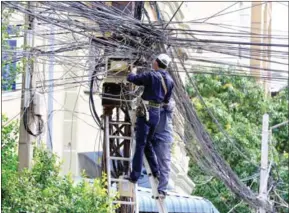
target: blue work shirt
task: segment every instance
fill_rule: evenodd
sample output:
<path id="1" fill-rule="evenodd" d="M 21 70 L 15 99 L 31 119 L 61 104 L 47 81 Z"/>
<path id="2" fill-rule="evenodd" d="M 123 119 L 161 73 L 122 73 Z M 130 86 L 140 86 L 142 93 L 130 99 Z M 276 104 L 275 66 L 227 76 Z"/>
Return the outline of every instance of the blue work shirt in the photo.
<path id="1" fill-rule="evenodd" d="M 139 86 L 144 86 L 144 91 L 142 95 L 142 99 L 148 101 L 153 101 L 157 103 L 168 103 L 172 94 L 172 90 L 174 86 L 174 85 L 173 81 L 171 77 L 166 71 L 162 70 L 157 70 L 159 71 L 154 71 L 144 72 L 140 74 L 136 74 L 130 73 L 127 78 L 128 79 L 126 80 Z M 167 93 L 165 96 L 165 92 L 162 85 L 161 75 L 162 75 L 167 87 Z"/>
<path id="2" fill-rule="evenodd" d="M 172 123 L 173 117 L 173 111 L 175 106 L 175 102 L 172 100 L 170 100 L 169 104 L 165 106 L 162 107 L 160 113 L 160 120 L 155 130 L 155 133 L 153 139 L 154 142 L 158 142 L 158 141 L 170 143 L 173 142 L 174 137 L 173 134 L 173 121 Z"/>

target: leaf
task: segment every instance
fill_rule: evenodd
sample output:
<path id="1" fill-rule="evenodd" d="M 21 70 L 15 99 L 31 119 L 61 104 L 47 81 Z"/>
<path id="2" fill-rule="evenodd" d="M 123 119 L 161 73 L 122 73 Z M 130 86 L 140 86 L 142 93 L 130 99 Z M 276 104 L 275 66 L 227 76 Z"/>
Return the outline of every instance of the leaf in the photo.
<path id="1" fill-rule="evenodd" d="M 260 148 L 262 125 L 262 117 L 265 112 L 270 113 L 270 126 L 275 125 L 288 119 L 288 87 L 283 90 L 276 96 L 270 99 L 265 97 L 264 89 L 256 83 L 254 79 L 246 77 L 227 75 L 231 72 L 234 72 L 234 68 L 227 68 L 217 67 L 210 70 L 203 68 L 207 72 L 213 72 L 221 75 L 212 75 L 196 74 L 193 76 L 199 91 L 203 98 L 206 105 L 217 120 L 223 129 L 235 143 L 231 143 L 220 130 L 204 105 L 198 97 L 191 98 L 199 118 L 212 138 L 216 149 L 238 175 L 245 178 L 258 172 L 252 162 L 259 166 L 261 154 Z M 206 197 L 213 202 L 220 212 L 229 212 L 228 206 L 234 206 L 240 202 L 240 200 L 228 195 L 232 194 L 224 185 L 221 181 L 216 179 L 208 184 L 197 186 L 194 194 Z M 273 133 L 275 146 L 271 148 L 273 156 L 274 162 L 281 167 L 276 170 L 273 169 L 272 174 L 276 176 L 275 181 L 280 178 L 285 182 L 289 183 L 289 175 L 288 168 L 283 166 L 286 158 L 288 160 L 289 147 L 288 132 L 288 125 L 284 128 L 276 129 Z M 198 166 L 197 162 L 190 164 L 190 176 L 194 182 L 198 182 L 204 175 Z M 240 212 L 245 213 L 253 211 L 246 205 L 240 205 L 240 207 L 236 208 L 236 212 Z M 186 89 L 190 92 L 194 89 L 187 79 Z M 252 189 L 258 192 L 258 184 L 253 182 Z M 282 197 L 288 204 L 288 193 Z M 250 162 L 243 157 L 243 153 L 249 157 Z M 223 205 L 225 200 L 228 205 Z M 237 152 L 237 146 L 241 150 Z"/>
<path id="2" fill-rule="evenodd" d="M 24 170 L 18 173 L 17 166 L 18 162 L 17 155 L 18 136 L 19 122 L 12 122 L 6 126 L 2 127 L 2 140 L 6 145 L 2 150 L 1 154 L 2 158 L 2 186 L 1 191 L 2 201 L 1 206 L 3 212 L 50 212 L 52 213 L 57 212 L 81 212 L 85 213 L 96 212 L 110 212 L 110 203 L 117 195 L 109 197 L 105 187 L 106 183 L 106 174 L 100 179 L 95 179 L 92 184 L 84 180 L 77 184 L 73 181 L 71 173 L 63 177 L 60 174 L 60 164 L 57 156 L 49 151 L 44 146 L 34 147 L 33 166 L 31 170 Z M 7 122 L 9 119 L 4 115 L 2 115 L 2 122 Z M 112 210 L 118 208 L 114 205 Z"/>

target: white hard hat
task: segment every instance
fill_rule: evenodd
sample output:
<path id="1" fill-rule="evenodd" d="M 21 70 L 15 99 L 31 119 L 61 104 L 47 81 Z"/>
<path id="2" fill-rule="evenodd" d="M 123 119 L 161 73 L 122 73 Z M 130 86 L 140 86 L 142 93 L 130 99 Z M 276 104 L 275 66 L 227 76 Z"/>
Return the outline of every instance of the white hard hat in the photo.
<path id="1" fill-rule="evenodd" d="M 166 54 L 161 54 L 156 58 L 158 59 L 165 65 L 167 66 L 165 67 L 168 67 L 171 61 L 171 58 Z"/>

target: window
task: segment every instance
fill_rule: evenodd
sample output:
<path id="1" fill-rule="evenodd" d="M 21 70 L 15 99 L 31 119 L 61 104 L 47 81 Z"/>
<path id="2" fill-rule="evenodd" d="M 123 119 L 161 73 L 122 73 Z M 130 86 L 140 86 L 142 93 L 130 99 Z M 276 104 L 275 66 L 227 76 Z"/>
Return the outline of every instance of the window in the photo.
<path id="1" fill-rule="evenodd" d="M 16 89 L 16 80 L 17 72 L 16 61 L 17 63 L 16 50 L 15 52 L 17 45 L 17 41 L 15 40 L 6 40 L 5 42 L 6 48 L 3 48 L 2 51 L 2 90 L 7 91 Z"/>

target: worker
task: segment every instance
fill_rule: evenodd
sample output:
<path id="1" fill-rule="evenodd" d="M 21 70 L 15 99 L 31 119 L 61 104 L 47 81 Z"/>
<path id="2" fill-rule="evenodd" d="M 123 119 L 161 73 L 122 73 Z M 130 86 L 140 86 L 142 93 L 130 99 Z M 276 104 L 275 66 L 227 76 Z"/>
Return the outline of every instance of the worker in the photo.
<path id="1" fill-rule="evenodd" d="M 133 68 L 131 73 L 128 75 L 127 80 L 132 83 L 139 86 L 144 86 L 144 90 L 141 99 L 142 97 L 141 105 L 137 109 L 137 116 L 135 133 L 136 135 L 136 143 L 135 152 L 132 163 L 132 171 L 129 177 L 124 177 L 131 182 L 136 183 L 140 176 L 143 163 L 143 156 L 147 141 L 151 140 L 154 134 L 155 128 L 159 122 L 160 116 L 160 108 L 162 103 L 169 103 L 174 85 L 173 81 L 171 77 L 166 70 L 170 63 L 171 59 L 167 54 L 161 54 L 153 61 L 152 65 L 153 71 L 144 72 L 140 74 L 136 74 L 136 70 L 137 69 Z M 156 156 L 151 146 L 147 148 L 146 152 L 148 156 Z M 157 170 L 152 172 L 155 177 L 160 176 Z"/>
<path id="2" fill-rule="evenodd" d="M 167 188 L 169 180 L 170 167 L 171 159 L 171 148 L 173 141 L 173 121 L 172 123 L 173 115 L 173 111 L 175 106 L 175 102 L 172 98 L 169 103 L 162 106 L 160 112 L 160 120 L 156 128 L 155 133 L 151 141 L 152 146 L 156 156 L 154 158 L 146 153 L 146 148 L 145 152 L 152 171 L 159 171 L 159 175 L 158 179 L 159 181 L 158 188 L 158 192 L 160 197 L 165 197 L 167 193 Z M 150 144 L 146 145 L 150 147 Z"/>

